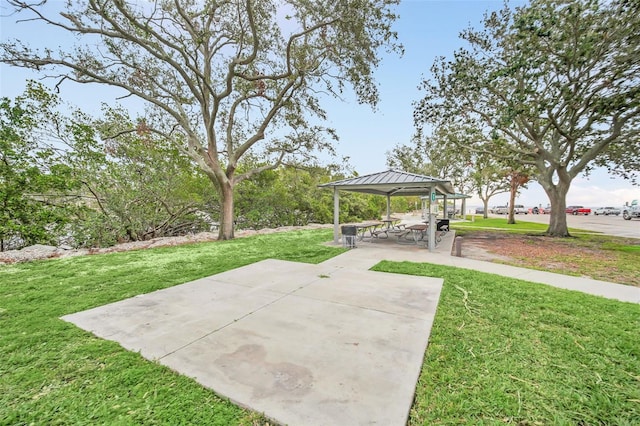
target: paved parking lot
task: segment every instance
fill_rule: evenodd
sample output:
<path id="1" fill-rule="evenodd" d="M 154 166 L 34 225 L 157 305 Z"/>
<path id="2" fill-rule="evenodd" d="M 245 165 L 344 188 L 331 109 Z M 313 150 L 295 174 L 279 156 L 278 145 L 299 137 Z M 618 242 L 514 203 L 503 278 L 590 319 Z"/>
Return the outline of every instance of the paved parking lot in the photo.
<path id="1" fill-rule="evenodd" d="M 625 237 L 640 238 L 640 220 L 636 219 L 629 220 L 625 220 L 620 216 L 597 216 L 592 214 L 587 216 L 573 215 L 567 215 L 567 222 L 569 227 L 582 229 L 597 232 L 601 232 L 610 235 Z M 528 214 L 526 215 L 516 215 L 516 221 L 525 221 L 549 224 L 550 215 L 538 215 Z M 494 217 L 506 217 L 503 215 L 491 215 Z"/>

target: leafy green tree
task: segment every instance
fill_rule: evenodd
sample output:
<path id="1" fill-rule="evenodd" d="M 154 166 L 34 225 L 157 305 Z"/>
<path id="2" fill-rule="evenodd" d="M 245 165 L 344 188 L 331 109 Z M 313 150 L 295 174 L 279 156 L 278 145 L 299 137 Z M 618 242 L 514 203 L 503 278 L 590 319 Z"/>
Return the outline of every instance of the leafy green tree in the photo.
<path id="1" fill-rule="evenodd" d="M 173 144 L 146 130 L 142 122 L 136 126 L 122 110 L 106 109 L 105 119 L 97 120 L 77 111 L 69 116 L 60 113 L 61 103 L 59 97 L 38 84 L 31 82 L 25 94 L 14 101 L 5 98 L 0 101 L 0 202 L 2 206 L 0 226 L 0 243 L 3 250 L 9 241 L 20 245 L 38 243 L 56 243 L 65 236 L 65 242 L 78 246 L 110 245 L 118 241 L 141 240 L 208 229 L 207 215 L 210 219 L 220 214 L 211 208 L 217 205 L 206 176 L 175 148 Z"/>
<path id="2" fill-rule="evenodd" d="M 414 173 L 450 180 L 456 190 L 461 193 L 466 193 L 472 190 L 470 176 L 472 157 L 472 152 L 461 148 L 464 144 L 458 140 L 464 136 L 459 132 L 455 131 L 443 125 L 430 135 L 419 131 L 413 138 L 409 145 L 398 145 L 391 151 L 387 153 L 387 166 Z"/>
<path id="3" fill-rule="evenodd" d="M 238 186 L 237 199 L 237 224 L 239 228 L 272 228 L 284 226 L 301 226 L 313 223 L 331 223 L 333 216 L 333 196 L 331 192 L 318 188 L 319 184 L 333 180 L 330 167 L 314 167 L 297 165 L 297 167 L 281 167 L 275 170 L 269 170 L 244 181 Z M 363 194 L 344 192 L 341 196 L 341 221 L 345 223 L 370 219 L 378 219 L 385 207 L 382 198 Z"/>
<path id="4" fill-rule="evenodd" d="M 512 191 L 512 199 L 509 210 L 509 223 L 515 223 L 513 212 L 514 199 L 521 185 L 511 185 L 517 181 L 512 180 L 511 176 L 517 165 L 512 163 L 508 164 L 505 159 L 488 152 L 474 149 L 474 143 L 484 136 L 475 129 L 463 126 L 455 128 L 444 123 L 431 134 L 425 134 L 420 131 L 413 137 L 411 145 L 400 145 L 387 154 L 387 162 L 390 167 L 397 167 L 416 173 L 451 179 L 454 186 L 458 192 L 466 194 L 476 193 L 483 202 L 484 208 L 484 217 L 488 218 L 488 204 L 491 197 L 498 194 Z"/>
<path id="5" fill-rule="evenodd" d="M 425 98 L 416 105 L 415 116 L 418 126 L 437 126 L 443 122 L 459 126 L 473 126 L 486 136 L 472 143 L 469 148 L 535 169 L 531 177 L 538 181 L 548 195 L 552 210 L 548 234 L 554 236 L 569 236 L 565 214 L 566 196 L 573 179 L 596 165 L 606 163 L 634 168 L 638 162 L 625 161 L 626 156 L 637 157 L 639 152 L 638 135 L 640 131 L 640 51 L 640 15 L 630 1 L 596 1 L 533 0 L 529 5 L 512 10 L 507 7 L 484 18 L 484 31 L 466 30 L 461 37 L 468 42 L 470 48 L 458 50 L 452 60 L 438 59 L 432 68 L 433 79 L 424 81 Z"/>
<path id="6" fill-rule="evenodd" d="M 84 132 L 83 143 L 75 143 L 68 154 L 70 163 L 75 165 L 78 178 L 83 184 L 85 199 L 89 200 L 75 229 L 76 238 L 81 245 L 108 245 L 118 241 L 135 241 L 207 230 L 218 212 L 210 210 L 216 201 L 209 189 L 206 176 L 178 151 L 172 143 L 148 130 L 143 121 L 135 125 L 124 110 L 107 108 L 103 119 L 98 120 L 87 118 L 74 122 L 77 134 Z"/>
<path id="7" fill-rule="evenodd" d="M 470 174 L 470 178 L 475 192 L 483 203 L 484 208 L 483 218 L 488 218 L 489 201 L 493 196 L 510 191 L 510 184 L 503 167 L 493 159 L 485 154 L 477 154 L 473 163 L 473 169 Z"/>
<path id="8" fill-rule="evenodd" d="M 67 199 L 71 190 L 76 189 L 77 183 L 72 177 L 72 169 L 64 163 L 61 155 L 47 135 L 38 131 L 41 120 L 46 119 L 47 111 L 56 105 L 56 99 L 37 86 L 30 85 L 24 95 L 12 101 L 7 98 L 0 99 L 0 251 L 10 248 L 16 248 L 37 243 L 48 244 L 56 243 L 65 226 L 69 221 L 74 207 Z"/>
<path id="9" fill-rule="evenodd" d="M 216 188 L 221 205 L 220 239 L 233 238 L 234 190 L 239 183 L 267 169 L 274 169 L 287 162 L 307 158 L 317 149 L 331 149 L 332 131 L 314 123 L 327 117 L 320 105 L 320 93 L 338 96 L 347 85 L 351 86 L 360 102 L 376 105 L 379 96 L 372 74 L 379 61 L 379 49 L 386 48 L 399 51 L 391 25 L 395 18 L 392 8 L 399 0 L 287 0 L 276 2 L 254 0 L 133 2 L 98 0 L 68 2 L 66 10 L 57 16 L 50 15 L 38 4 L 9 0 L 9 4 L 44 24 L 76 35 L 86 45 L 65 51 L 35 51 L 16 40 L 0 43 L 0 60 L 11 65 L 39 69 L 54 68 L 62 80 L 108 85 L 122 89 L 126 95 L 140 98 L 150 106 L 146 122 L 151 130 L 172 141 L 202 169 Z M 241 169 L 243 156 L 261 158 L 263 166 L 254 169 Z"/>
<path id="10" fill-rule="evenodd" d="M 485 218 L 487 215 L 489 199 L 496 194 L 507 192 L 509 187 L 504 175 L 504 168 L 495 158 L 468 148 L 476 137 L 481 137 L 474 129 L 470 129 L 463 126 L 457 128 L 445 125 L 440 126 L 429 134 L 419 130 L 413 138 L 410 145 L 402 145 L 395 147 L 393 151 L 387 153 L 387 164 L 391 167 L 398 167 L 411 172 L 428 175 L 451 180 L 456 192 L 464 194 L 476 193 L 484 203 Z"/>

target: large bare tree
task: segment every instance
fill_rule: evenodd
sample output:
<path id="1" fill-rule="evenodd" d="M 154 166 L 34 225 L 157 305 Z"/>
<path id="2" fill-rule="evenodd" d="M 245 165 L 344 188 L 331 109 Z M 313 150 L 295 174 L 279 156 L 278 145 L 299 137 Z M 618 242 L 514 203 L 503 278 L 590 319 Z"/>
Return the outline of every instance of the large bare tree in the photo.
<path id="1" fill-rule="evenodd" d="M 123 90 L 125 95 L 140 98 L 150 106 L 142 128 L 178 141 L 180 149 L 202 168 L 213 183 L 221 198 L 220 239 L 231 239 L 234 234 L 234 188 L 239 182 L 265 170 L 276 167 L 294 156 L 308 156 L 318 149 L 331 149 L 332 131 L 318 125 L 327 115 L 320 105 L 323 95 L 339 96 L 350 85 L 360 102 L 375 105 L 379 96 L 372 74 L 379 61 L 379 49 L 401 50 L 390 27 L 395 18 L 393 7 L 398 0 L 159 0 L 147 2 L 116 0 L 92 0 L 69 2 L 62 13 L 50 15 L 41 3 L 8 0 L 16 9 L 18 19 L 37 20 L 78 36 L 83 45 L 59 51 L 31 49 L 15 39 L 0 44 L 0 60 L 12 65 L 40 70 L 57 79 L 59 84 L 65 80 L 114 86 Z M 243 168 L 241 160 L 247 154 L 264 160 L 258 168 Z"/>
<path id="2" fill-rule="evenodd" d="M 541 184 L 548 196 L 552 209 L 548 234 L 554 236 L 569 236 L 565 213 L 567 194 L 573 179 L 598 164 L 619 165 L 633 172 L 638 163 L 625 160 L 640 155 L 640 60 L 640 15 L 630 2 L 621 0 L 607 1 L 532 0 L 529 5 L 513 10 L 506 6 L 502 11 L 486 15 L 484 22 L 484 31 L 468 30 L 461 34 L 470 46 L 456 52 L 452 60 L 438 59 L 432 68 L 433 78 L 424 82 L 425 98 L 416 105 L 415 116 L 418 126 L 437 126 L 442 122 L 474 126 L 487 136 L 464 147 L 491 154 L 508 161 L 535 168 L 532 178 Z"/>

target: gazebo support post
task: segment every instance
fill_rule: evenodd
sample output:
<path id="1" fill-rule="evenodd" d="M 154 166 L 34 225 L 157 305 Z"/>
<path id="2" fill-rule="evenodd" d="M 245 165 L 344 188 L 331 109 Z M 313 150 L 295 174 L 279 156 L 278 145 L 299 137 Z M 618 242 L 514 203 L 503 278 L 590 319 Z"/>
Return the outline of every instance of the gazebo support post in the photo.
<path id="1" fill-rule="evenodd" d="M 337 187 L 338 186 L 334 186 L 334 228 L 333 233 L 334 239 L 333 239 L 335 244 L 339 244 L 339 191 Z"/>
<path id="2" fill-rule="evenodd" d="M 443 219 L 447 219 L 448 217 L 448 213 L 447 194 L 444 194 L 443 199 L 444 197 L 444 204 Z M 455 210 L 454 211 L 455 213 Z"/>
<path id="3" fill-rule="evenodd" d="M 428 248 L 431 253 L 435 246 L 435 229 L 434 216 L 432 213 L 432 205 L 431 198 L 432 200 L 431 194 L 435 193 L 435 187 L 430 185 L 429 192 L 430 196 L 429 199 L 428 222 Z M 446 209 L 446 194 L 445 196 L 445 211 Z"/>
<path id="4" fill-rule="evenodd" d="M 390 202 L 391 197 L 390 194 L 387 194 L 386 199 L 386 219 L 389 220 L 390 220 L 391 208 L 391 200 Z"/>

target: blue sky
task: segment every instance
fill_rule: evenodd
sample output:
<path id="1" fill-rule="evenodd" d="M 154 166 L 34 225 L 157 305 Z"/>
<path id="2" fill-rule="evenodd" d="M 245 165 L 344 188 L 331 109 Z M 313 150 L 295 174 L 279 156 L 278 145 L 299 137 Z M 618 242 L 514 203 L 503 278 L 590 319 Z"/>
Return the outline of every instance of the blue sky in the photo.
<path id="1" fill-rule="evenodd" d="M 409 143 L 414 130 L 412 116 L 412 103 L 420 98 L 421 94 L 417 88 L 423 77 L 428 77 L 430 67 L 437 56 L 449 56 L 464 43 L 459 39 L 459 32 L 470 25 L 478 29 L 485 10 L 499 10 L 503 4 L 501 0 L 451 0 L 447 1 L 427 0 L 411 0 L 402 2 L 398 9 L 400 19 L 394 26 L 405 49 L 405 56 L 386 55 L 375 75 L 380 87 L 381 101 L 375 112 L 368 106 L 359 105 L 348 92 L 344 101 L 328 100 L 323 104 L 329 115 L 328 125 L 337 130 L 340 140 L 336 148 L 339 155 L 349 157 L 350 165 L 361 175 L 386 170 L 386 153 L 396 145 Z M 582 204 L 588 206 L 619 205 L 634 198 L 640 198 L 640 187 L 632 185 L 627 181 L 609 176 L 604 170 L 598 170 L 588 179 L 580 176 L 574 180 L 567 200 L 567 204 Z M 16 17 L 7 17 L 7 5 L 5 0 L 0 0 L 0 36 L 3 40 L 16 37 L 37 45 L 56 43 L 52 47 L 73 42 L 72 38 L 52 37 L 41 24 L 29 23 L 15 24 Z M 66 83 L 61 93 L 63 99 L 92 113 L 97 113 L 102 102 L 114 103 L 116 95 L 112 89 L 86 86 L 75 87 Z M 0 96 L 13 97 L 23 92 L 25 79 L 40 77 L 30 72 L 0 64 Z M 538 183 L 531 183 L 529 189 L 522 191 L 518 202 L 529 206 L 547 203 L 546 195 Z M 491 198 L 490 205 L 505 204 L 508 198 L 508 193 Z M 478 200 L 472 199 L 470 205 L 479 205 Z M 511 1 L 511 5 L 523 3 Z"/>

